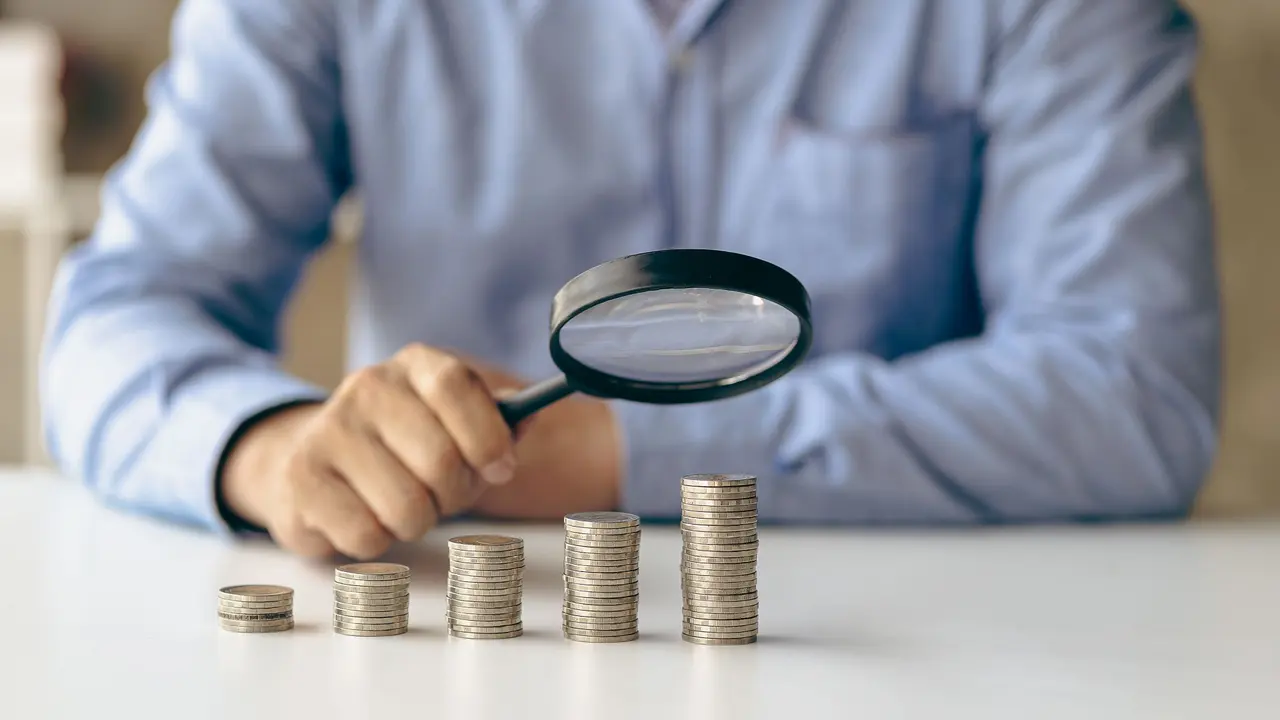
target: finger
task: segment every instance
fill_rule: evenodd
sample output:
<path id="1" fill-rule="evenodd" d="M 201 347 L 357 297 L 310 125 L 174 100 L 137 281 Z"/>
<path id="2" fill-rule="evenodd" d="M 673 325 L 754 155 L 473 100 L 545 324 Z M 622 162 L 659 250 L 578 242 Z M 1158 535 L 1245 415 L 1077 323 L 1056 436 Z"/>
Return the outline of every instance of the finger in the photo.
<path id="1" fill-rule="evenodd" d="M 436 503 L 430 495 L 428 489 L 396 456 L 381 440 L 372 426 L 363 431 L 344 434 L 339 446 L 332 449 L 333 464 L 378 520 L 380 524 L 399 540 L 410 541 L 420 538 L 438 522 Z"/>
<path id="2" fill-rule="evenodd" d="M 457 358 L 422 346 L 412 346 L 401 355 L 409 382 L 435 414 L 454 441 L 464 461 L 478 472 L 483 480 L 491 484 L 505 484 L 513 478 L 516 462 L 512 447 L 512 434 L 501 415 L 493 397 L 478 374 Z"/>
<path id="3" fill-rule="evenodd" d="M 414 396 L 412 401 L 422 412 L 411 422 L 380 422 L 376 428 L 379 439 L 399 460 L 419 483 L 430 492 L 440 517 L 449 517 L 468 508 L 479 494 L 478 483 L 475 475 L 463 460 L 452 438 L 437 417 L 433 414 Z"/>
<path id="4" fill-rule="evenodd" d="M 321 467 L 299 475 L 294 482 L 297 492 L 297 510 L 305 527 L 324 536 L 337 550 L 350 557 L 361 559 L 370 559 L 382 554 L 390 547 L 393 537 L 337 471 L 330 467 Z"/>
<path id="5" fill-rule="evenodd" d="M 301 517 L 296 514 L 290 514 L 269 530 L 272 537 L 275 542 L 286 549 L 299 555 L 312 558 L 327 558 L 335 554 L 336 550 L 330 542 L 321 534 L 306 527 Z"/>

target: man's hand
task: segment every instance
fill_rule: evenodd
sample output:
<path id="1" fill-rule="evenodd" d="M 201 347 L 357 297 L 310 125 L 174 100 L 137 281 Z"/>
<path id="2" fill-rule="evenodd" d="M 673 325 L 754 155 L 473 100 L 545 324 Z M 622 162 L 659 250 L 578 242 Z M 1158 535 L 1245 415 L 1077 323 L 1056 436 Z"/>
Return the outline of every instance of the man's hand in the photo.
<path id="1" fill-rule="evenodd" d="M 484 380 L 469 364 L 446 352 L 416 344 L 400 351 L 392 360 L 352 373 L 325 404 L 297 407 L 267 416 L 249 427 L 230 450 L 221 480 L 222 499 L 230 509 L 248 521 L 265 527 L 281 546 L 304 555 L 325 556 L 337 551 L 362 560 L 380 555 L 396 540 L 416 540 L 444 518 L 469 508 L 489 488 L 505 485 L 513 479 L 516 467 L 513 439 Z"/>
<path id="2" fill-rule="evenodd" d="M 474 505 L 480 515 L 513 519 L 559 520 L 567 513 L 613 509 L 617 506 L 622 478 L 622 445 L 618 425 L 612 410 L 606 402 L 583 395 L 573 395 L 542 410 L 524 421 L 518 429 L 516 452 L 518 460 L 515 480 L 509 484 L 487 488 Z M 495 394 L 500 397 L 526 385 L 526 381 L 474 360 L 468 360 Z"/>

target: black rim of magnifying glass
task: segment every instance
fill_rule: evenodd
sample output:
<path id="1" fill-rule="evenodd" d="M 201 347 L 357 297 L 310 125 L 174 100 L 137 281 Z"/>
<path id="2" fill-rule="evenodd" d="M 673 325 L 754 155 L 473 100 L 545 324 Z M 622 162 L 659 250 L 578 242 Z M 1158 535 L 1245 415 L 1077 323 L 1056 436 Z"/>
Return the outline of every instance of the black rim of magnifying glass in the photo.
<path id="1" fill-rule="evenodd" d="M 783 376 L 801 362 L 812 345 L 810 301 L 803 284 L 788 272 L 762 259 L 727 251 L 706 249 L 667 249 L 623 257 L 597 266 L 570 280 L 557 294 L 552 303 L 550 353 L 563 374 L 540 382 L 496 403 L 505 421 L 513 428 L 526 417 L 575 392 L 601 397 L 661 404 L 683 404 L 723 399 L 755 390 Z M 607 301 L 642 292 L 681 288 L 706 288 L 748 293 L 777 304 L 792 312 L 799 322 L 799 336 L 787 355 L 756 373 L 718 380 L 686 383 L 655 383 L 616 377 L 589 367 L 565 352 L 559 340 L 560 331 L 570 319 Z"/>
<path id="2" fill-rule="evenodd" d="M 589 395 L 640 402 L 667 404 L 696 403 L 722 399 L 755 390 L 786 374 L 803 360 L 812 343 L 810 300 L 804 285 L 790 273 L 762 259 L 729 251 L 706 249 L 668 249 L 626 256 L 592 268 L 569 281 L 553 299 L 550 350 L 554 362 L 564 373 L 571 388 Z M 787 355 L 756 373 L 718 380 L 681 383 L 658 383 L 622 378 L 595 370 L 570 356 L 560 343 L 560 330 L 576 316 L 603 303 L 637 293 L 680 288 L 719 289 L 753 295 L 782 306 L 798 318 L 799 336 Z"/>

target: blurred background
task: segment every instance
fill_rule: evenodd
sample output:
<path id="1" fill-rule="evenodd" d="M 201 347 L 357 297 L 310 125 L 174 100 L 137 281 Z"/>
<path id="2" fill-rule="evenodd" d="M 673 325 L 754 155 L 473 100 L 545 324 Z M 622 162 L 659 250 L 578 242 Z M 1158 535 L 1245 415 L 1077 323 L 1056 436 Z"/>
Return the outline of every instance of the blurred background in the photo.
<path id="1" fill-rule="evenodd" d="M 86 235 L 95 220 L 99 178 L 126 149 L 145 112 L 142 89 L 148 74 L 167 56 L 169 17 L 180 0 L 0 0 L 0 463 L 44 463 L 35 398 L 35 368 L 50 280 L 59 254 Z M 1218 218 L 1227 335 L 1225 415 L 1220 459 L 1199 504 L 1202 516 L 1280 513 L 1280 279 L 1280 154 L 1280 3 L 1275 0 L 1187 0 L 1186 4 L 1202 26 L 1202 51 L 1196 89 L 1207 131 L 1210 171 Z M 348 276 L 358 218 L 344 212 L 333 243 L 310 272 L 290 311 L 286 363 L 295 374 L 332 387 L 343 373 Z"/>

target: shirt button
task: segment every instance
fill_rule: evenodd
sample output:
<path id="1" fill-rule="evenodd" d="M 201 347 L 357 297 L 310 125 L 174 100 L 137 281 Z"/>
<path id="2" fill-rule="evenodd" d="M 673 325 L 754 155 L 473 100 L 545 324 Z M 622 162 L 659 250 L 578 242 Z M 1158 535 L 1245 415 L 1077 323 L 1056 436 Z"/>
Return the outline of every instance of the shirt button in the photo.
<path id="1" fill-rule="evenodd" d="M 682 74 L 688 70 L 692 65 L 693 61 L 693 49 L 687 48 L 673 54 L 671 61 L 671 67 L 677 73 Z"/>

